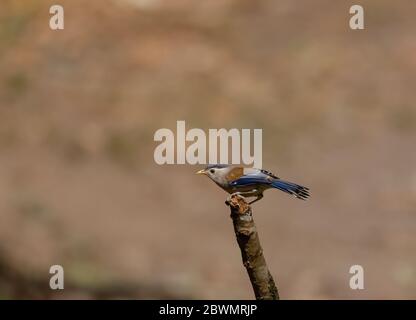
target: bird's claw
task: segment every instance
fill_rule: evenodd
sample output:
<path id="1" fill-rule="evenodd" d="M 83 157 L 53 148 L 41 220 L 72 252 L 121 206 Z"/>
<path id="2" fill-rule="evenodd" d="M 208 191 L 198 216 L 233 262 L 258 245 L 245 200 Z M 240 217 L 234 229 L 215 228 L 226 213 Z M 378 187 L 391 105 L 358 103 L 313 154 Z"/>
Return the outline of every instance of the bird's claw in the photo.
<path id="1" fill-rule="evenodd" d="M 236 193 L 229 194 L 226 199 L 225 204 L 228 205 L 232 202 L 232 198 L 234 197 L 238 197 L 244 200 L 245 200 L 245 197 L 239 192 L 234 192 Z"/>
<path id="2" fill-rule="evenodd" d="M 226 205 L 230 205 L 231 201 L 231 198 L 233 194 L 229 194 L 226 199 L 225 203 Z"/>

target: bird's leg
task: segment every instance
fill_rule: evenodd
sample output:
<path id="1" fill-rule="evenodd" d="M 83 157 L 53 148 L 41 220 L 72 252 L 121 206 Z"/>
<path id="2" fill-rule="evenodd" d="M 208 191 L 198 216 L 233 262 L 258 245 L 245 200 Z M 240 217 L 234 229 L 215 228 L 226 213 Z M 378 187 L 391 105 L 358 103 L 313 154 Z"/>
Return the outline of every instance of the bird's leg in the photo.
<path id="1" fill-rule="evenodd" d="M 258 194 L 256 199 L 250 202 L 249 201 L 249 205 L 250 205 L 262 199 L 263 198 L 263 194 L 261 193 L 259 194 Z"/>

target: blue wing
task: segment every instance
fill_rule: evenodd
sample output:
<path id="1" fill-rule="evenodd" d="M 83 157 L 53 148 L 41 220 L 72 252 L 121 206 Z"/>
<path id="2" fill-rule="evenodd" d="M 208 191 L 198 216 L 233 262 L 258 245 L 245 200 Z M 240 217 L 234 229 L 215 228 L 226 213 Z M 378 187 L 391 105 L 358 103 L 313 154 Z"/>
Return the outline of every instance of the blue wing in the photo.
<path id="1" fill-rule="evenodd" d="M 278 178 L 268 172 L 264 172 L 259 170 L 260 171 L 253 171 L 235 180 L 230 182 L 230 185 L 234 187 L 253 186 L 260 186 L 258 185 L 269 186 L 278 189 L 286 193 L 293 195 L 299 199 L 306 200 L 310 195 L 309 188 L 290 182 L 282 180 Z"/>
<path id="2" fill-rule="evenodd" d="M 254 174 L 250 174 L 241 177 L 231 182 L 230 183 L 231 186 L 246 186 L 263 184 L 264 185 L 271 185 L 273 181 L 267 180 L 266 176 Z"/>

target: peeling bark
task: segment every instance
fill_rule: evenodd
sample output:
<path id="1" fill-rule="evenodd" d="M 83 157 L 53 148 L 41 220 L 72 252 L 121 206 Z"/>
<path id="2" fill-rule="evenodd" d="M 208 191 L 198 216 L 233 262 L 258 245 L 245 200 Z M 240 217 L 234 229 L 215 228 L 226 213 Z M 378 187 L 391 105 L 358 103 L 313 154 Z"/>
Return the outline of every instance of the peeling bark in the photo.
<path id="1" fill-rule="evenodd" d="M 241 251 L 243 263 L 249 276 L 254 292 L 256 299 L 261 300 L 278 300 L 279 296 L 278 291 L 272 276 L 267 266 L 263 253 L 259 238 L 253 218 L 250 205 L 245 201 L 243 197 L 236 195 L 232 195 L 226 202 L 230 209 L 237 241 Z"/>

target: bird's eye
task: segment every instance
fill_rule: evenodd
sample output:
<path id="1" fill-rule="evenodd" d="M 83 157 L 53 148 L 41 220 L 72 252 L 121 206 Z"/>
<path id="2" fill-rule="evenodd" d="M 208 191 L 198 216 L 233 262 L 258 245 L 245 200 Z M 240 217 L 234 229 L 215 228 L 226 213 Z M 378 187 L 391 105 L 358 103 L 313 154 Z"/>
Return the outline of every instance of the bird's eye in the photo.
<path id="1" fill-rule="evenodd" d="M 212 169 L 211 168 L 210 173 L 214 173 L 215 171 L 216 170 Z"/>

